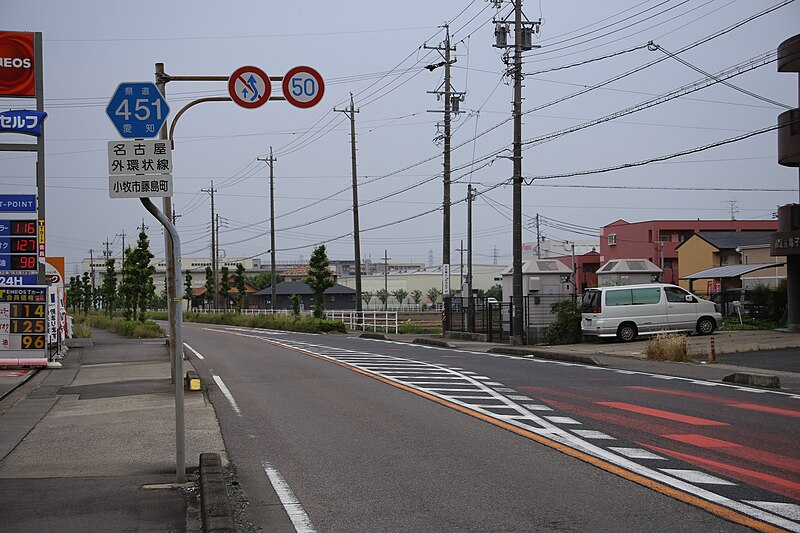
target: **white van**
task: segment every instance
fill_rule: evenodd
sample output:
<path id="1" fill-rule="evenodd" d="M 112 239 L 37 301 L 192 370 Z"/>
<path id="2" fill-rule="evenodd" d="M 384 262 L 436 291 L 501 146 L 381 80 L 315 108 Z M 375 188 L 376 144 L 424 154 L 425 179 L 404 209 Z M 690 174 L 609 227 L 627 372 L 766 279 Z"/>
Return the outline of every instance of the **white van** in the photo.
<path id="1" fill-rule="evenodd" d="M 713 302 L 700 299 L 677 285 L 652 283 L 635 285 L 599 287 L 586 290 L 582 298 L 582 335 L 604 337 L 616 337 L 625 343 L 635 339 L 638 335 L 655 334 L 663 332 L 695 331 L 702 335 L 710 334 L 722 325 L 722 318 Z"/>

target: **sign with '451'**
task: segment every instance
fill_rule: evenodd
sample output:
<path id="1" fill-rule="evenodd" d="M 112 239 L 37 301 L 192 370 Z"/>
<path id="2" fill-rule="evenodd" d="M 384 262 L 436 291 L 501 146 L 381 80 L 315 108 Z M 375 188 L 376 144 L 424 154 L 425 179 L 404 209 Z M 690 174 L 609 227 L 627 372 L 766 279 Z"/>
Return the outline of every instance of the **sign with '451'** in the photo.
<path id="1" fill-rule="evenodd" d="M 119 84 L 106 109 L 107 114 L 118 131 L 123 138 L 149 138 L 156 137 L 170 111 L 168 104 L 154 83 L 150 82 L 124 82 Z"/>

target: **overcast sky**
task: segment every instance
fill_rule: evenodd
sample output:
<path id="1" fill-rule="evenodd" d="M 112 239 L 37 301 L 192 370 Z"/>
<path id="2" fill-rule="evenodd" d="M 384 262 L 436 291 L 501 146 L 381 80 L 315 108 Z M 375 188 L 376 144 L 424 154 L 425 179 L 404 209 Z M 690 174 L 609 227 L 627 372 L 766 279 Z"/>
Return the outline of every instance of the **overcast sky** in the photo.
<path id="1" fill-rule="evenodd" d="M 452 69 L 454 90 L 467 94 L 453 123 L 453 202 L 463 200 L 470 180 L 480 193 L 474 204 L 474 262 L 510 264 L 512 248 L 511 199 L 509 151 L 514 132 L 510 118 L 512 88 L 494 39 L 493 17 L 507 17 L 511 4 L 474 1 L 207 2 L 128 3 L 103 1 L 2 0 L 0 8 L 2 30 L 43 32 L 46 125 L 47 225 L 48 255 L 66 256 L 69 276 L 92 248 L 98 257 L 109 240 L 114 257 L 121 253 L 121 233 L 131 244 L 143 219 L 156 255 L 164 254 L 161 228 L 136 199 L 109 199 L 107 141 L 120 138 L 104 109 L 120 81 L 154 81 L 154 63 L 163 61 L 168 75 L 229 75 L 240 65 L 256 65 L 272 76 L 281 76 L 297 64 L 315 67 L 327 81 L 324 99 L 315 108 L 299 109 L 277 100 L 250 111 L 229 102 L 204 103 L 189 110 L 176 125 L 174 157 L 174 204 L 185 258 L 210 255 L 210 197 L 200 190 L 215 183 L 218 212 L 223 219 L 219 243 L 226 257 L 269 257 L 268 167 L 258 160 L 274 150 L 278 260 L 307 260 L 315 244 L 325 241 L 331 259 L 353 257 L 349 122 L 342 110 L 355 95 L 362 259 L 379 260 L 386 250 L 393 261 L 442 262 L 442 157 L 437 138 L 442 105 L 432 93 L 442 85 L 443 68 L 429 71 L 424 66 L 442 61 L 437 52 L 423 47 L 442 43 L 444 23 L 449 23 L 457 60 Z M 713 144 L 775 125 L 778 113 L 797 105 L 798 76 L 777 73 L 773 54 L 725 81 L 756 96 L 718 83 L 636 112 L 552 138 L 547 136 L 638 105 L 708 78 L 695 68 L 715 75 L 770 52 L 800 29 L 800 5 L 796 1 L 749 21 L 758 13 L 787 2 L 746 0 L 528 1 L 522 5 L 528 20 L 542 20 L 537 50 L 525 53 L 523 174 L 531 181 L 523 190 L 524 242 L 536 241 L 532 218 L 541 214 L 541 235 L 556 240 L 586 240 L 615 219 L 771 219 L 778 205 L 798 201 L 798 172 L 777 164 L 775 131 L 662 162 L 582 176 L 546 177 L 614 167 Z M 27 153 L 0 152 L 0 193 L 35 193 L 35 158 Z M 196 97 L 228 95 L 226 82 L 170 82 L 166 91 L 172 115 Z M 461 238 L 466 242 L 466 207 L 462 201 L 452 207 L 451 262 L 458 263 Z M 0 109 L 35 108 L 32 100 L 0 99 Z M 566 97 L 630 71 L 626 77 L 574 97 Z M 12 134 L 3 134 L 3 142 L 30 141 Z M 706 41 L 678 55 L 685 63 L 666 55 Z M 573 68 L 554 69 L 602 58 Z M 647 50 L 649 40 L 663 49 Z"/>

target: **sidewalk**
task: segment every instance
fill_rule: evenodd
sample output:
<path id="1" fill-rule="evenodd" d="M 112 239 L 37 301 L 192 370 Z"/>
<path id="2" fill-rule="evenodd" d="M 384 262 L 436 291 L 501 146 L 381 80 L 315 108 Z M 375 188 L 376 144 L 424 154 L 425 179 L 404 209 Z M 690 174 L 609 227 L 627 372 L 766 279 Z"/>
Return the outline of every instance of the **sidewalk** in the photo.
<path id="1" fill-rule="evenodd" d="M 721 331 L 709 336 L 689 336 L 688 351 L 693 363 L 678 363 L 646 360 L 647 338 L 628 343 L 622 343 L 615 340 L 602 340 L 577 344 L 550 346 L 516 346 L 450 337 L 444 339 L 439 335 L 394 334 L 379 335 L 393 341 L 436 345 L 476 352 L 507 353 L 522 356 L 594 364 L 625 370 L 671 375 L 683 378 L 722 381 L 724 377 L 736 373 L 751 375 L 768 375 L 779 377 L 781 390 L 800 392 L 800 333 L 766 330 L 752 331 Z M 707 364 L 713 337 L 718 363 Z"/>
<path id="2" fill-rule="evenodd" d="M 200 529 L 199 510 L 187 507 L 188 495 L 194 486 L 176 487 L 174 384 L 170 384 L 170 365 L 167 347 L 163 339 L 131 340 L 95 328 L 92 332 L 93 346 L 71 349 L 65 358 L 61 369 L 43 370 L 0 402 L 0 522 L 3 530 L 19 532 L 62 531 L 68 532 L 111 531 L 180 531 Z M 197 468 L 201 452 L 217 452 L 228 462 L 214 409 L 200 392 L 185 392 L 186 468 Z"/>

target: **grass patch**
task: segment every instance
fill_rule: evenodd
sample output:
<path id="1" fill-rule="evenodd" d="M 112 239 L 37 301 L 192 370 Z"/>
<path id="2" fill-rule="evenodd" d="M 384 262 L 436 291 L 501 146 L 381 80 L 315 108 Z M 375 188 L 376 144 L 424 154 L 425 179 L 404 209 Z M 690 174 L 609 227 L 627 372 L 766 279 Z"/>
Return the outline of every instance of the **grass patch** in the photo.
<path id="1" fill-rule="evenodd" d="M 91 334 L 90 329 L 88 325 L 83 323 L 78 323 L 77 321 L 73 321 L 73 337 L 80 338 L 90 338 Z"/>
<path id="2" fill-rule="evenodd" d="M 730 316 L 724 318 L 724 330 L 729 331 L 756 330 L 769 330 L 774 329 L 778 326 L 776 321 L 757 319 L 746 317 L 742 317 L 742 322 L 741 324 L 738 316 Z"/>
<path id="3" fill-rule="evenodd" d="M 680 362 L 684 362 L 689 361 L 687 345 L 687 336 L 676 334 L 660 333 L 648 342 L 646 350 L 647 359 L 654 360 Z"/>
<path id="4" fill-rule="evenodd" d="M 165 334 L 162 328 L 150 320 L 144 322 L 134 321 L 128 321 L 121 319 L 111 319 L 102 315 L 90 315 L 82 317 L 75 318 L 75 330 L 77 331 L 79 327 L 84 327 L 88 330 L 89 326 L 114 332 L 129 338 L 163 338 Z"/>
<path id="5" fill-rule="evenodd" d="M 190 313 L 183 313 L 183 321 L 190 322 L 217 324 L 256 328 L 312 333 L 329 332 L 347 333 L 346 325 L 339 321 L 322 319 L 306 316 L 297 317 L 276 314 L 254 315 L 231 313 L 210 314 Z M 151 313 L 152 318 L 166 320 L 166 313 Z"/>
<path id="6" fill-rule="evenodd" d="M 441 327 L 427 327 L 414 324 L 410 319 L 398 324 L 398 334 L 441 334 Z"/>

